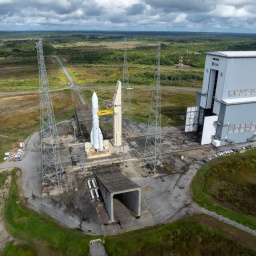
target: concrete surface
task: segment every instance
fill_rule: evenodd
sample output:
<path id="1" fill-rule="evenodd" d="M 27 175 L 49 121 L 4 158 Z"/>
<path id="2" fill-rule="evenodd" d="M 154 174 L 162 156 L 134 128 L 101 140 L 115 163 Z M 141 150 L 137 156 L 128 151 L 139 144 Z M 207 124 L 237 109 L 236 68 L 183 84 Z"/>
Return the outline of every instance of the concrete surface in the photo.
<path id="1" fill-rule="evenodd" d="M 97 240 L 91 240 L 89 245 L 90 247 L 90 256 L 107 256 L 107 254 L 104 246 L 100 239 L 95 239 Z"/>
<path id="2" fill-rule="evenodd" d="M 14 240 L 11 235 L 7 232 L 4 225 L 4 221 L 2 215 L 4 205 L 4 201 L 6 197 L 7 199 L 9 192 L 9 187 L 11 180 L 11 176 L 9 175 L 6 180 L 2 189 L 0 189 L 0 253 L 4 248 L 6 244 L 7 243 Z"/>
<path id="3" fill-rule="evenodd" d="M 208 210 L 204 208 L 200 207 L 201 212 L 221 221 L 227 224 L 235 227 L 241 230 L 254 236 L 256 236 L 256 230 L 253 230 L 249 228 L 234 221 L 222 216 L 217 214 L 214 212 Z"/>
<path id="4" fill-rule="evenodd" d="M 94 177 L 93 168 L 87 168 L 83 173 L 80 159 L 79 150 L 70 152 L 65 145 L 72 143 L 67 135 L 62 141 L 62 147 L 66 155 L 62 157 L 66 159 L 65 167 L 68 171 L 63 178 L 66 193 L 46 198 L 41 198 L 42 189 L 41 184 L 41 174 L 39 171 L 40 162 L 39 141 L 39 134 L 36 133 L 30 136 L 26 142 L 26 147 L 25 154 L 20 162 L 8 162 L 0 164 L 0 170 L 7 168 L 17 167 L 22 169 L 22 184 L 23 192 L 28 201 L 29 205 L 38 212 L 44 212 L 55 218 L 62 224 L 68 227 L 90 234 L 116 234 L 157 224 L 171 222 L 196 213 L 205 213 L 254 235 L 256 231 L 250 229 L 223 217 L 202 208 L 192 202 L 189 191 L 190 185 L 194 175 L 202 163 L 202 159 L 210 156 L 217 151 L 224 150 L 228 147 L 215 149 L 213 146 L 201 147 L 197 144 L 196 137 L 190 141 L 190 137 L 186 139 L 179 129 L 170 128 L 170 132 L 176 136 L 167 135 L 169 130 L 165 128 L 165 144 L 174 151 L 164 155 L 164 159 L 172 168 L 172 174 L 163 168 L 158 174 L 151 174 L 136 157 L 132 157 L 126 154 L 124 167 L 122 164 L 122 154 L 118 154 L 96 162 L 91 161 L 89 165 L 110 164 L 114 162 L 120 163 L 121 172 L 141 187 L 141 214 L 140 218 L 136 218 L 133 214 L 119 199 L 114 197 L 113 203 L 115 208 L 114 215 L 116 222 L 110 223 L 105 206 L 102 199 L 95 200 L 91 200 L 88 187 L 86 185 L 86 179 Z M 138 137 L 130 139 L 139 145 L 134 151 L 140 151 L 143 144 L 143 137 Z"/>
<path id="5" fill-rule="evenodd" d="M 106 209 L 111 221 L 113 222 L 115 221 L 114 212 L 115 207 L 113 201 L 114 197 L 118 198 L 123 204 L 136 214 L 137 217 L 140 216 L 141 210 L 141 188 L 135 183 L 125 176 L 120 171 L 116 166 L 111 165 L 109 166 L 105 166 L 105 168 L 101 167 L 94 171 L 95 176 L 100 189 L 101 194 L 105 204 Z"/>

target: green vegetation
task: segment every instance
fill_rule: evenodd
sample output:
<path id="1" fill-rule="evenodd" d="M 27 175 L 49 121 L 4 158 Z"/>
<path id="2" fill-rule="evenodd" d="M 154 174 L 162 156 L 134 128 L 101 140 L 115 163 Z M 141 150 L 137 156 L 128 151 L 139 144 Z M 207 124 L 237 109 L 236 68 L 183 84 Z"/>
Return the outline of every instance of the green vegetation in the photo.
<path id="1" fill-rule="evenodd" d="M 210 210 L 234 220 L 244 225 L 256 230 L 256 208 L 255 204 L 256 200 L 256 150 L 248 150 L 247 152 L 242 154 L 237 153 L 229 156 L 221 157 L 215 159 L 203 165 L 197 173 L 193 181 L 192 186 L 194 198 L 195 201 L 202 206 Z"/>
<path id="2" fill-rule="evenodd" d="M 255 49 L 254 38 L 252 35 L 226 34 L 180 33 L 145 33 L 141 32 L 140 34 L 136 33 L 131 33 L 111 36 L 108 34 L 94 34 L 93 36 L 88 33 L 81 33 L 75 37 L 66 35 L 61 38 L 48 37 L 49 42 L 51 41 L 53 46 L 58 54 L 65 56 L 71 64 L 77 63 L 100 64 L 111 64 L 122 63 L 123 57 L 123 38 L 126 36 L 128 40 L 128 56 L 130 64 L 154 65 L 155 61 L 155 46 L 157 41 L 161 41 L 162 45 L 161 56 L 161 64 L 171 66 L 177 63 L 179 56 L 184 56 L 184 64 L 199 68 L 203 68 L 204 64 L 204 54 L 206 51 L 225 50 L 232 50 L 241 47 L 247 47 L 247 51 Z"/>
<path id="3" fill-rule="evenodd" d="M 114 256 L 117 255 L 170 255 L 199 255 L 202 253 L 205 255 L 255 255 L 256 249 L 256 239 L 252 236 L 204 215 L 196 215 L 170 224 L 146 228 L 141 230 L 130 232 L 116 236 L 108 236 L 105 240 L 105 245 L 108 255 Z M 2 255 L 66 255 L 88 255 L 89 242 L 93 237 L 68 229 L 59 226 L 56 221 L 44 214 L 37 213 L 27 208 L 26 204 L 20 196 L 16 182 L 17 177 L 14 170 L 12 173 L 12 180 L 9 197 L 6 201 L 4 209 L 4 218 L 9 232 L 23 244 L 15 245 L 12 243 L 8 243 L 3 251 Z"/>
<path id="4" fill-rule="evenodd" d="M 39 98 L 37 94 L 31 94 L 27 95 L 22 95 L 0 98 L 0 157 L 3 158 L 4 156 L 4 152 L 11 150 L 15 150 L 15 148 L 19 146 L 18 142 L 24 141 L 29 135 L 38 130 L 40 123 Z M 75 96 L 74 96 L 72 91 L 68 90 L 63 90 L 63 91 L 51 93 L 55 116 L 57 122 L 63 120 L 70 118 L 74 115 L 74 110 L 76 102 Z"/>
<path id="5" fill-rule="evenodd" d="M 82 86 L 93 86 L 91 85 L 101 86 L 114 85 L 117 80 L 122 80 L 122 68 L 118 65 L 106 65 L 102 64 L 98 65 L 94 64 L 93 65 L 87 64 L 68 64 L 68 70 L 71 75 L 74 82 Z M 194 87 L 200 87 L 202 82 L 203 76 L 203 69 L 194 69 L 190 68 L 186 69 L 165 66 L 161 66 L 161 86 L 171 86 Z M 150 85 L 154 85 L 154 74 L 155 66 L 153 65 L 138 64 L 134 65 L 129 65 L 129 83 L 134 86 L 135 85 L 142 85 L 146 86 Z"/>
<path id="6" fill-rule="evenodd" d="M 196 33 L 175 33 L 159 32 L 121 33 L 117 34 L 108 32 L 104 33 L 84 32 L 75 33 L 69 32 L 58 32 L 54 33 L 50 32 L 35 32 L 33 33 L 0 33 L 0 65 L 4 72 L 0 79 L 0 88 L 2 91 L 17 90 L 35 90 L 38 86 L 38 72 L 35 43 L 38 38 L 43 38 L 43 44 L 50 87 L 55 88 L 66 87 L 67 81 L 57 62 L 52 55 L 56 54 L 61 57 L 65 64 L 69 69 L 74 80 L 77 84 L 86 86 L 97 85 L 111 85 L 115 84 L 117 80 L 122 78 L 123 55 L 123 49 L 124 45 L 123 38 L 127 36 L 128 47 L 127 52 L 129 67 L 130 84 L 135 85 L 153 85 L 153 72 L 155 68 L 156 50 L 156 45 L 159 40 L 162 44 L 161 49 L 161 84 L 167 86 L 177 86 L 200 87 L 202 82 L 204 62 L 205 62 L 205 52 L 209 51 L 224 50 L 256 50 L 255 36 L 246 34 L 218 34 Z M 175 68 L 180 56 L 183 56 L 183 62 L 192 68 Z M 18 66 L 22 66 L 25 70 L 16 70 Z"/>
<path id="7" fill-rule="evenodd" d="M 161 107 L 162 117 L 162 126 L 172 125 L 173 126 L 177 126 L 184 125 L 185 119 L 186 110 L 187 106 L 191 106 L 195 104 L 195 100 L 196 94 L 192 91 L 182 91 L 162 88 L 161 101 L 162 109 Z M 134 121 L 144 123 L 148 123 L 148 118 L 151 99 L 151 88 L 143 89 L 134 88 L 131 92 L 131 99 L 132 117 Z M 106 101 L 110 102 L 114 94 L 114 88 L 106 90 L 99 89 L 95 90 L 97 93 L 99 100 L 99 104 L 101 109 L 105 109 L 106 107 L 105 103 Z M 85 99 L 90 105 L 93 91 L 89 90 L 80 91 Z"/>
<path id="8" fill-rule="evenodd" d="M 241 246 L 225 236 L 227 235 L 220 229 L 218 221 L 214 221 L 208 217 L 201 215 L 188 218 L 169 224 L 154 227 L 150 227 L 137 231 L 130 232 L 116 236 L 112 236 L 106 237 L 106 241 L 105 246 L 109 255 L 116 256 L 146 255 L 150 256 L 161 255 L 255 255 L 256 251 L 251 251 L 243 246 L 247 246 L 248 241 L 250 247 L 256 249 L 255 246 L 251 246 L 256 241 L 254 237 L 250 242 L 248 240 Z M 233 239 L 238 236 L 235 233 L 232 238 Z M 209 223 L 211 227 L 205 223 Z"/>
<path id="9" fill-rule="evenodd" d="M 27 208 L 22 198 L 18 196 L 19 192 L 16 183 L 16 176 L 15 171 L 12 171 L 12 182 L 10 188 L 9 198 L 6 200 L 4 210 L 4 217 L 8 230 L 14 237 L 24 241 L 25 245 L 15 249 L 19 250 L 23 248 L 31 253 L 34 251 L 38 253 L 38 255 L 88 255 L 88 250 L 89 242 L 93 237 L 85 235 L 80 232 L 61 227 L 57 222 L 45 214 L 39 214 Z M 9 244 L 8 246 L 13 246 Z"/>
<path id="10" fill-rule="evenodd" d="M 37 255 L 35 251 L 28 245 L 26 244 L 22 244 L 14 245 L 14 243 L 12 242 L 8 242 L 1 254 L 1 256 L 35 256 Z"/>
<path id="11" fill-rule="evenodd" d="M 1 58 L 2 57 L 34 57 L 36 54 L 36 50 L 35 39 L 23 39 L 19 38 L 18 40 L 10 38 L 6 40 L 2 40 L 2 45 L 0 53 Z M 55 51 L 52 45 L 47 43 L 44 43 L 44 51 L 46 55 L 51 54 Z M 25 65 L 28 62 L 24 62 Z M 22 33 L 19 35 L 22 36 Z"/>
<path id="12" fill-rule="evenodd" d="M 6 63 L 5 60 L 0 61 L 1 70 L 0 87 L 0 91 L 22 91 L 35 90 L 35 91 L 39 90 L 39 74 L 37 62 L 36 57 L 33 63 L 29 64 L 17 63 L 9 63 L 11 62 Z M 60 67 L 58 61 L 53 57 L 46 57 L 45 59 L 47 70 L 49 88 L 52 89 L 67 87 L 68 83 L 66 77 L 64 73 Z M 12 57 L 7 59 L 9 60 L 14 58 Z"/>
<path id="13" fill-rule="evenodd" d="M 2 189 L 4 185 L 5 181 L 7 178 L 7 172 L 1 172 L 0 175 L 0 189 Z"/>

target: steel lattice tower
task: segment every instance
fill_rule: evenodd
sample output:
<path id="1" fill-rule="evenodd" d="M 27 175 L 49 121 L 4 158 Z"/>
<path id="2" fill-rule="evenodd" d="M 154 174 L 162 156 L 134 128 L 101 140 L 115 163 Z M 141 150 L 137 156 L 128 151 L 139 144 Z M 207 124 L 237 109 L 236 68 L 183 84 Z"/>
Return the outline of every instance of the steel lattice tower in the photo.
<path id="1" fill-rule="evenodd" d="M 61 187 L 61 178 L 63 171 L 61 163 L 59 150 L 58 135 L 52 104 L 51 98 L 48 91 L 48 82 L 46 69 L 43 52 L 42 40 L 40 39 L 36 44 L 37 54 L 39 69 L 39 89 L 40 101 L 41 127 L 40 131 L 41 139 L 41 153 L 42 157 L 41 166 L 43 184 L 51 186 L 58 186 L 59 190 Z"/>
<path id="2" fill-rule="evenodd" d="M 127 40 L 128 39 L 124 38 L 124 56 L 123 75 L 123 82 L 122 87 L 123 85 L 122 92 L 122 101 L 123 117 L 123 121 L 128 121 L 128 120 L 132 121 L 131 101 L 131 95 L 129 83 L 129 74 L 128 70 L 127 53 Z M 124 124 L 123 127 L 125 127 Z"/>
<path id="3" fill-rule="evenodd" d="M 150 109 L 147 129 L 146 142 L 145 140 L 144 157 L 146 163 L 154 173 L 157 172 L 157 167 L 158 163 L 162 161 L 162 152 L 161 129 L 161 102 L 160 79 L 160 57 L 161 45 L 162 44 L 158 43 L 157 48 L 156 65 L 156 69 L 154 75 L 154 82 L 155 84 L 152 90 L 151 104 Z"/>

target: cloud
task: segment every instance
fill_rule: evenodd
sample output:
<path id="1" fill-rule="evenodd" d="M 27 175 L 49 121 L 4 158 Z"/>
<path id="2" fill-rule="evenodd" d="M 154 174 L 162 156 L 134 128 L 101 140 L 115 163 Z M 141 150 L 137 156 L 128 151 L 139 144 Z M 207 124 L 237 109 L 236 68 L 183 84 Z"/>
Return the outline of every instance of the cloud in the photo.
<path id="1" fill-rule="evenodd" d="M 6 4 L 10 4 L 14 1 L 12 0 L 0 0 L 0 5 Z"/>
<path id="2" fill-rule="evenodd" d="M 186 20 L 187 14 L 186 13 L 182 13 L 180 14 L 176 17 L 174 21 L 176 23 L 180 23 L 188 21 Z"/>
<path id="3" fill-rule="evenodd" d="M 133 4 L 132 6 L 128 7 L 127 11 L 127 15 L 136 15 L 143 14 L 143 13 L 145 9 L 145 5 L 140 3 L 136 3 L 138 4 Z"/>
<path id="4" fill-rule="evenodd" d="M 237 32 L 244 31 L 255 32 L 256 14 L 256 0 L 148 0 L 46 0 L 0 0 L 0 30 L 17 29 L 22 29 L 26 30 L 33 29 L 49 29 L 54 26 L 57 29 L 67 30 L 72 29 L 107 29 L 148 30 L 153 30 L 218 31 L 228 31 Z"/>
<path id="5" fill-rule="evenodd" d="M 231 5 L 227 5 L 219 4 L 221 5 L 217 5 L 215 9 L 213 11 L 209 12 L 209 15 L 216 17 L 229 18 L 234 18 L 232 17 L 239 18 L 248 18 L 252 16 L 252 14 L 244 7 L 240 8 L 236 8 L 236 7 Z"/>
<path id="6" fill-rule="evenodd" d="M 251 5 L 255 5 L 255 1 L 253 0 L 224 0 L 219 3 L 221 3 L 229 5 L 240 6 Z"/>
<path id="7" fill-rule="evenodd" d="M 216 1 L 212 0 L 179 0 L 181 1 L 173 0 L 145 0 L 146 3 L 155 8 L 164 8 L 168 11 L 172 10 L 177 11 L 204 11 L 209 10 L 214 3 Z"/>

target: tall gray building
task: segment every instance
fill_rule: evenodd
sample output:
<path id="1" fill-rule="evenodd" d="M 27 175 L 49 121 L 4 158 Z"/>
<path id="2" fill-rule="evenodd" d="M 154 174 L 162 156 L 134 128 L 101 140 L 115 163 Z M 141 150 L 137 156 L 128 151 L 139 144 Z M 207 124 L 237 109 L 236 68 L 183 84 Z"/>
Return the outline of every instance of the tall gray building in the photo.
<path id="1" fill-rule="evenodd" d="M 207 52 L 206 57 L 202 91 L 197 92 L 196 106 L 187 109 L 185 132 L 202 131 L 202 137 L 201 144 L 212 144 L 216 146 L 220 146 L 232 143 L 240 143 L 248 141 L 252 141 L 256 139 L 256 51 L 225 51 L 221 52 Z"/>

